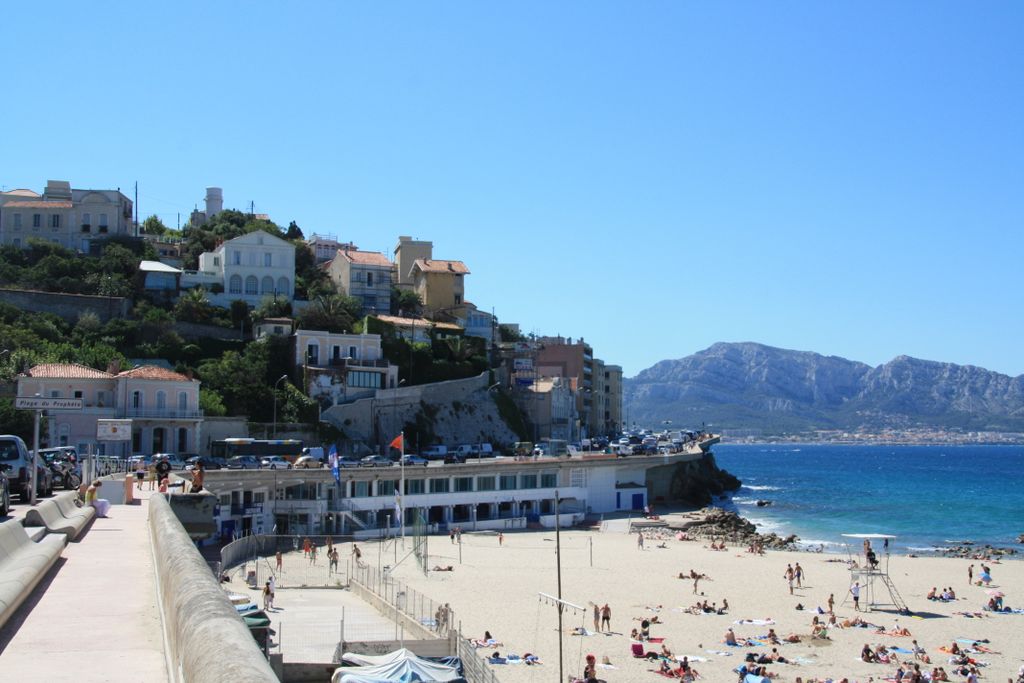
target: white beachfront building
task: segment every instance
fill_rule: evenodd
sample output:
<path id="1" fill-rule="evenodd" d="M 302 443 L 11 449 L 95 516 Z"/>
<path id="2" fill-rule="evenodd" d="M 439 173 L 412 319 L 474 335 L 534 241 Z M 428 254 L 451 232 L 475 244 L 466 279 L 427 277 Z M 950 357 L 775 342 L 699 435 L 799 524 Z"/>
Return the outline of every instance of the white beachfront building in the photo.
<path id="1" fill-rule="evenodd" d="M 184 271 L 181 275 L 181 285 L 182 289 L 202 286 L 210 292 L 209 299 L 215 306 L 228 307 L 231 301 L 242 300 L 255 307 L 266 296 L 280 297 L 290 301 L 294 295 L 295 275 L 295 247 L 288 241 L 259 230 L 224 242 L 213 251 L 200 254 L 197 271 Z"/>

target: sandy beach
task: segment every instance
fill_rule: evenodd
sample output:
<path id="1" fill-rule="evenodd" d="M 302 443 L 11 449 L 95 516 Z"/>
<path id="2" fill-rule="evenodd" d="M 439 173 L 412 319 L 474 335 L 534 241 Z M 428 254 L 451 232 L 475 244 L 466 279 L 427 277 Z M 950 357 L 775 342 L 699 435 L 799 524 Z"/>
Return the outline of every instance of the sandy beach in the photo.
<path id="1" fill-rule="evenodd" d="M 607 681 L 659 681 L 658 663 L 632 657 L 630 633 L 644 618 L 659 617 L 650 629 L 676 656 L 689 655 L 704 681 L 732 681 L 747 652 L 769 653 L 773 646 L 729 647 L 722 642 L 727 628 L 733 628 L 737 638 L 759 638 L 773 628 L 780 638 L 799 633 L 803 642 L 776 645 L 780 655 L 798 664 L 772 664 L 767 669 L 784 681 L 832 678 L 863 682 L 891 677 L 897 665 L 862 662 L 859 655 L 864 644 L 910 649 L 915 639 L 933 662 L 922 670 L 943 665 L 953 681 L 961 681 L 940 646 L 949 647 L 956 639 L 986 640 L 993 654 L 971 655 L 988 664 L 980 669 L 981 680 L 1005 682 L 1024 664 L 1024 613 L 969 618 L 956 612 L 980 612 L 991 587 L 1005 592 L 1008 606 L 1024 607 L 1024 566 L 1018 561 L 991 562 L 993 584 L 987 588 L 968 584 L 968 566 L 973 563 L 975 579 L 979 573 L 979 561 L 930 557 L 890 556 L 889 574 L 914 616 L 900 616 L 890 607 L 860 614 L 867 621 L 891 631 L 896 623 L 911 632 L 911 638 L 879 634 L 872 628 L 831 628 L 828 640 L 810 640 L 812 618 L 833 593 L 838 622 L 857 616 L 849 594 L 850 574 L 843 555 L 769 550 L 760 556 L 730 545 L 727 551 L 711 551 L 707 541 L 678 541 L 667 532 L 664 540 L 648 538 L 639 550 L 636 533 L 571 530 L 562 532 L 562 593 L 564 600 L 587 608 L 582 612 L 570 610 L 563 615 L 565 673 L 581 674 L 586 654 L 608 659 L 614 668 L 598 668 L 599 677 Z M 429 565 L 454 565 L 453 572 L 430 572 L 426 578 L 410 560 L 395 570 L 396 577 L 436 600 L 450 603 L 466 635 L 482 637 L 486 629 L 500 642 L 499 653 L 534 653 L 542 659 L 543 666 L 495 666 L 500 681 L 556 681 L 558 668 L 557 610 L 537 597 L 539 592 L 557 594 L 555 531 L 506 532 L 502 546 L 494 533 L 463 533 L 461 551 L 444 536 L 430 537 Z M 594 630 L 592 604 L 611 608 L 611 633 L 587 636 L 570 635 L 575 626 Z M 684 610 L 698 601 L 730 605 L 729 614 L 690 614 Z M 790 594 L 785 574 L 787 565 L 798 563 L 804 568 L 803 585 Z M 948 603 L 925 599 L 931 587 L 953 587 L 958 598 Z M 677 577 L 692 570 L 707 575 L 694 595 L 693 581 Z M 375 563 L 376 546 L 365 543 L 366 561 Z M 770 620 L 774 625 L 742 624 L 740 620 Z M 644 650 L 660 650 L 661 644 L 645 643 Z M 912 663 L 913 655 L 900 653 L 899 658 Z M 875 596 L 889 597 L 879 584 Z M 477 651 L 488 656 L 493 648 Z"/>

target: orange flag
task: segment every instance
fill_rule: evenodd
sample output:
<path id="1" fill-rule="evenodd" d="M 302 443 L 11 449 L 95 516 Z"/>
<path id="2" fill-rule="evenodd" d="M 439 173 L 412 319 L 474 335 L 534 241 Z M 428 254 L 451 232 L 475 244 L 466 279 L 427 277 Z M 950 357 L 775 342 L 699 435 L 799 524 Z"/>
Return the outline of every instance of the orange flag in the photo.
<path id="1" fill-rule="evenodd" d="M 395 448 L 401 450 L 403 449 L 403 436 L 404 435 L 400 434 L 392 440 L 389 445 L 391 448 Z"/>

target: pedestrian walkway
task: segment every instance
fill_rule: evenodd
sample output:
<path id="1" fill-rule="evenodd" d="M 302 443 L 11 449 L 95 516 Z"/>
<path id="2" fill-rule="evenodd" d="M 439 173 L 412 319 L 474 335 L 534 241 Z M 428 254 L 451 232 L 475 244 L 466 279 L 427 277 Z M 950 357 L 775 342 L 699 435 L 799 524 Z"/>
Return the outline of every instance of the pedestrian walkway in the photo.
<path id="1" fill-rule="evenodd" d="M 11 620 L 0 631 L 0 680 L 23 683 L 96 682 L 127 683 L 168 681 L 162 630 L 147 519 L 148 497 L 154 493 L 148 491 L 135 491 L 142 504 L 112 506 L 109 518 L 97 518 L 79 541 L 68 545 L 55 565 Z"/>

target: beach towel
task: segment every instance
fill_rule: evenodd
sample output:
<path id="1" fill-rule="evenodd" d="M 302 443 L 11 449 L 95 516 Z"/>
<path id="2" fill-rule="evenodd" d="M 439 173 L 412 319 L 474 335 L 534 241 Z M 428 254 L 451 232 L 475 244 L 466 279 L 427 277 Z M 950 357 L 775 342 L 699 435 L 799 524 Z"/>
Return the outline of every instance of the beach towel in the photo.
<path id="1" fill-rule="evenodd" d="M 690 662 L 704 662 L 709 661 L 705 658 L 700 656 L 686 655 L 680 655 L 675 657 L 677 662 L 683 662 L 684 657 Z M 730 654 L 729 652 L 725 654 Z"/>
<path id="2" fill-rule="evenodd" d="M 744 683 L 770 683 L 769 679 L 765 677 L 761 676 L 757 676 L 752 674 L 747 674 L 744 678 Z"/>
<path id="3" fill-rule="evenodd" d="M 507 660 L 504 658 L 492 658 L 494 657 L 484 660 L 491 664 L 498 664 L 503 665 L 507 663 Z"/>
<path id="4" fill-rule="evenodd" d="M 706 652 L 710 654 L 721 656 L 732 656 L 733 653 L 725 651 L 715 650 L 711 649 L 707 649 Z"/>
<path id="5" fill-rule="evenodd" d="M 644 658 L 645 652 L 642 643 L 631 643 L 631 652 L 634 658 Z"/>
<path id="6" fill-rule="evenodd" d="M 753 639 L 746 639 L 748 640 L 746 642 L 748 646 L 765 646 L 765 643 L 761 641 Z"/>
<path id="7" fill-rule="evenodd" d="M 664 642 L 665 638 L 663 637 L 651 637 L 647 639 L 647 642 L 655 643 L 659 644 Z"/>
<path id="8" fill-rule="evenodd" d="M 736 625 L 774 625 L 776 624 L 775 620 L 771 618 L 765 619 L 742 619 L 732 622 Z"/>
<path id="9" fill-rule="evenodd" d="M 913 654 L 913 650 L 900 647 L 890 647 L 889 650 L 896 653 L 901 654 Z"/>
<path id="10" fill-rule="evenodd" d="M 957 638 L 956 641 L 957 643 L 973 645 L 974 643 L 978 643 L 983 644 L 989 643 L 988 639 L 977 639 Z"/>

